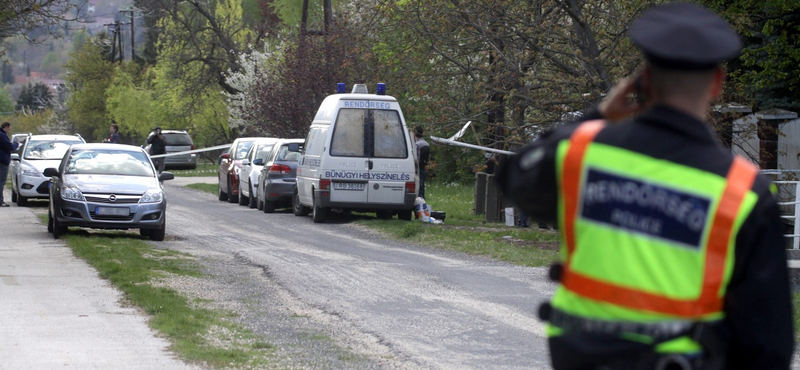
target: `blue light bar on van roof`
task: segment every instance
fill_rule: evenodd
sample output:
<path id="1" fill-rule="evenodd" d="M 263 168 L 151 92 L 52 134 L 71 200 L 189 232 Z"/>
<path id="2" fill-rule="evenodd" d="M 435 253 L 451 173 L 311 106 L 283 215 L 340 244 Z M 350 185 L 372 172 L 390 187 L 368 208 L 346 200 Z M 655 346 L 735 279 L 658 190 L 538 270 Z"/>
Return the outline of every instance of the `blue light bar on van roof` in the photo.
<path id="1" fill-rule="evenodd" d="M 385 83 L 378 83 L 377 86 L 376 94 L 379 95 L 385 95 L 386 93 L 386 87 Z"/>
<path id="2" fill-rule="evenodd" d="M 337 93 L 345 93 L 346 91 L 346 87 L 345 83 L 337 83 Z"/>

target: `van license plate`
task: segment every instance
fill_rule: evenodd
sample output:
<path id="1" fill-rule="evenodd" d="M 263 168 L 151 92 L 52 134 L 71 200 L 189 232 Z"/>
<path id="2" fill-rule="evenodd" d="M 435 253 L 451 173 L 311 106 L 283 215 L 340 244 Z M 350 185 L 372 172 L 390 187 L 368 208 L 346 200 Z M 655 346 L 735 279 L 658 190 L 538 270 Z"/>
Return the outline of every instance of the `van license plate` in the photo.
<path id="1" fill-rule="evenodd" d="M 334 189 L 337 190 L 352 190 L 363 191 L 365 188 L 366 183 L 361 183 L 341 182 L 334 182 Z"/>
<path id="2" fill-rule="evenodd" d="M 128 216 L 130 213 L 130 209 L 126 207 L 125 208 L 109 207 L 96 207 L 95 213 L 98 215 L 122 216 Z"/>

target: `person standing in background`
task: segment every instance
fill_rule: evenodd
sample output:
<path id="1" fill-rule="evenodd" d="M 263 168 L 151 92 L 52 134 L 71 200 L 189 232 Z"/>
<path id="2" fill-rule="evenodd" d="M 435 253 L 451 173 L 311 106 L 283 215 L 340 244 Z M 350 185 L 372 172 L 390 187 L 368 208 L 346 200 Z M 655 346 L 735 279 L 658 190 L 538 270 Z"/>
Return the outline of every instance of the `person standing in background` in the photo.
<path id="1" fill-rule="evenodd" d="M 425 183 L 427 176 L 427 172 L 430 154 L 430 146 L 426 140 L 423 137 L 424 132 L 422 126 L 417 126 L 414 128 L 415 140 L 416 138 L 417 157 L 419 161 L 419 189 L 418 196 L 424 199 L 425 197 Z"/>
<path id="2" fill-rule="evenodd" d="M 120 143 L 120 141 L 119 128 L 117 124 L 111 124 L 110 127 L 110 134 L 108 138 L 104 139 L 103 143 Z"/>
<path id="3" fill-rule="evenodd" d="M 166 154 L 166 148 L 167 142 L 163 135 L 160 127 L 156 127 L 154 130 L 152 135 L 147 139 L 146 143 L 150 145 L 150 149 L 149 153 L 151 156 L 155 155 Z M 152 158 L 153 162 L 157 169 L 159 173 L 163 172 L 165 167 L 165 157 L 160 157 L 158 158 Z"/>
<path id="4" fill-rule="evenodd" d="M 9 207 L 9 205 L 4 202 L 3 193 L 3 189 L 7 180 L 10 162 L 11 152 L 17 149 L 18 143 L 16 142 L 11 142 L 8 136 L 11 124 L 8 122 L 3 122 L 0 126 L 0 201 L 0 207 Z"/>

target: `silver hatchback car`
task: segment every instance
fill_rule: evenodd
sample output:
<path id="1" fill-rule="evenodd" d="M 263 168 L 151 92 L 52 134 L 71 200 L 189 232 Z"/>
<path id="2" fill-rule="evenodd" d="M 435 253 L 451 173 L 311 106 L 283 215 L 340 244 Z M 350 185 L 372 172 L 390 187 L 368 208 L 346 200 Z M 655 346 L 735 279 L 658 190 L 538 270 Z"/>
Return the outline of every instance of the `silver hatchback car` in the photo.
<path id="1" fill-rule="evenodd" d="M 165 234 L 167 201 L 163 189 L 162 181 L 175 178 L 171 172 L 163 172 L 158 174 L 146 152 L 140 147 L 128 145 L 96 143 L 92 144 L 76 144 L 71 146 L 57 168 L 46 168 L 44 174 L 51 177 L 48 219 L 48 230 L 57 239 L 66 232 L 69 226 L 104 229 L 123 229 L 138 228 L 141 235 L 156 241 L 164 241 Z"/>

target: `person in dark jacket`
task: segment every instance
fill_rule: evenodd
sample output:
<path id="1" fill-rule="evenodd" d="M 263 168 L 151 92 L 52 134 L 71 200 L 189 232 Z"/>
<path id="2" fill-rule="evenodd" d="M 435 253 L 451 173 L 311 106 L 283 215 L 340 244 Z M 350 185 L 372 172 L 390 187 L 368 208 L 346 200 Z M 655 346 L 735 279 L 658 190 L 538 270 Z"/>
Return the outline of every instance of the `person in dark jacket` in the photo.
<path id="1" fill-rule="evenodd" d="M 109 129 L 110 133 L 108 138 L 104 139 L 103 143 L 120 143 L 119 125 L 115 124 L 111 124 Z"/>
<path id="2" fill-rule="evenodd" d="M 10 131 L 11 124 L 8 122 L 3 122 L 0 126 L 0 201 L 0 207 L 8 207 L 9 205 L 4 202 L 3 193 L 3 189 L 6 182 L 9 169 L 11 152 L 17 149 L 18 143 L 16 142 L 11 142 L 8 136 L 8 132 Z"/>
<path id="3" fill-rule="evenodd" d="M 534 219 L 558 223 L 562 238 L 563 264 L 555 265 L 550 276 L 560 282 L 551 304 L 542 305 L 539 315 L 547 321 L 551 358 L 554 369 L 789 369 L 794 348 L 792 305 L 780 212 L 770 179 L 758 173 L 758 168 L 723 145 L 706 121 L 711 103 L 721 94 L 725 75 L 722 63 L 739 55 L 742 41 L 727 23 L 708 9 L 691 3 L 673 3 L 658 6 L 644 13 L 629 29 L 629 36 L 645 55 L 644 70 L 616 84 L 595 110 L 588 112 L 579 122 L 563 125 L 535 140 L 503 164 L 497 176 L 498 185 L 507 196 Z"/>
<path id="4" fill-rule="evenodd" d="M 151 156 L 156 155 L 166 154 L 166 146 L 168 145 L 167 141 L 163 135 L 160 127 L 156 127 L 153 132 L 150 136 L 145 142 L 150 145 L 150 149 L 149 153 Z M 158 170 L 159 173 L 163 172 L 165 167 L 165 157 L 152 158 L 154 164 Z"/>
<path id="5" fill-rule="evenodd" d="M 420 126 L 416 126 L 414 129 L 414 133 L 416 141 L 417 157 L 419 161 L 419 189 L 418 196 L 424 198 L 425 198 L 425 184 L 427 177 L 428 165 L 430 157 L 430 146 L 427 141 L 423 139 L 424 129 Z"/>

